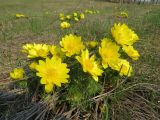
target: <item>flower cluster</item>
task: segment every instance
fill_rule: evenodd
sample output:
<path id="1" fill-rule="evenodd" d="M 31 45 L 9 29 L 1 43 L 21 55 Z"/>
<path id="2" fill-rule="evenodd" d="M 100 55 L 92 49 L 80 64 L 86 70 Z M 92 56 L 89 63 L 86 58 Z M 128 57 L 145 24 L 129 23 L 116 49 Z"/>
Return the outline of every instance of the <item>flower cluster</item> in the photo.
<path id="1" fill-rule="evenodd" d="M 52 92 L 55 87 L 60 87 L 64 84 L 69 83 L 73 80 L 73 73 L 77 74 L 79 69 L 86 75 L 97 82 L 101 80 L 100 75 L 102 78 L 107 69 L 109 69 L 119 73 L 120 76 L 130 76 L 133 70 L 131 64 L 126 59 L 126 54 L 134 60 L 138 59 L 140 55 L 139 55 L 138 51 L 133 48 L 133 44 L 139 39 L 136 33 L 132 30 L 125 24 L 114 24 L 114 25 L 111 29 L 112 37 L 113 35 L 114 40 L 112 40 L 107 37 L 103 38 L 100 43 L 93 41 L 87 42 L 83 42 L 82 37 L 72 34 L 65 35 L 60 41 L 59 45 L 38 44 L 32 43 L 34 44 L 26 44 L 21 48 L 23 48 L 22 52 L 26 53 L 28 58 L 30 62 L 28 65 L 29 70 L 36 73 L 34 74 L 40 79 L 40 83 L 45 86 L 43 87 L 47 93 Z M 22 79 L 24 72 L 22 69 L 16 69 L 9 75 L 14 79 Z M 77 65 L 82 66 L 75 69 L 72 68 Z M 123 55 L 120 51 L 124 52 Z"/>
<path id="2" fill-rule="evenodd" d="M 65 15 L 64 13 L 60 13 L 59 16 L 60 22 L 61 20 L 60 26 L 63 30 L 64 29 L 71 27 L 71 23 L 73 22 L 77 22 L 76 23 L 84 19 L 85 19 L 87 13 L 88 14 L 97 14 L 100 12 L 98 11 L 86 10 L 83 12 L 78 13 L 80 12 L 74 12 L 71 14 L 67 14 Z"/>
<path id="3" fill-rule="evenodd" d="M 64 15 L 66 14 L 61 13 L 59 14 L 59 18 L 61 22 L 60 27 L 63 29 L 69 28 L 71 26 L 71 22 L 79 22 L 79 21 L 84 19 L 85 18 L 85 14 L 83 13 L 73 12 L 75 13 Z"/>
<path id="4" fill-rule="evenodd" d="M 134 60 L 138 60 L 139 56 L 140 56 L 137 50 L 134 49 L 133 45 L 137 40 L 138 42 L 139 38 L 136 33 L 132 30 L 125 24 L 122 24 L 118 23 L 120 24 L 115 24 L 113 28 L 112 26 L 111 32 L 113 36 L 114 37 L 116 42 L 121 46 L 122 46 L 123 51 Z"/>
<path id="5" fill-rule="evenodd" d="M 60 13 L 59 15 L 59 19 L 62 21 L 72 21 L 79 22 L 77 21 L 81 20 L 85 18 L 85 14 L 82 12 L 83 13 L 73 12 L 75 13 L 65 15 L 64 13 Z"/>

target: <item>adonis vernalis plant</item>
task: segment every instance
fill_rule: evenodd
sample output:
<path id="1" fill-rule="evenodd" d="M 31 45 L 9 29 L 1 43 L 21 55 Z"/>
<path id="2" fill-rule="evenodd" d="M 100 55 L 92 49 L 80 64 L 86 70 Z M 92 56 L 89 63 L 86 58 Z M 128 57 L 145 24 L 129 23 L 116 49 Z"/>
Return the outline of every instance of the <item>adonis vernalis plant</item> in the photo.
<path id="1" fill-rule="evenodd" d="M 43 100 L 45 96 L 43 95 L 57 95 L 60 102 L 62 104 L 67 101 L 67 102 L 70 107 L 83 105 L 93 97 L 102 94 L 109 89 L 114 89 L 115 86 L 113 82 L 115 78 L 117 79 L 122 76 L 131 77 L 133 69 L 131 63 L 128 61 L 132 60 L 138 60 L 140 56 L 139 52 L 133 47 L 134 43 L 140 39 L 137 34 L 125 24 L 115 23 L 113 27 L 111 28 L 112 38 L 107 37 L 103 38 L 100 42 L 95 41 L 85 42 L 83 41 L 83 37 L 77 35 L 71 34 L 65 35 L 60 41 L 60 45 L 38 44 L 34 43 L 26 44 L 22 46 L 22 52 L 26 54 L 28 61 L 28 65 L 24 69 L 15 68 L 10 74 L 11 78 L 16 79 L 21 79 L 26 78 L 24 80 L 32 82 L 37 81 L 31 88 L 28 84 L 29 89 L 34 89 L 38 90 L 39 97 Z M 65 17 L 64 14 L 60 14 L 61 20 L 68 19 L 72 19 L 69 15 Z M 74 12 L 73 16 L 78 16 L 78 14 Z M 113 86 L 107 89 L 106 86 Z M 82 13 L 80 17 L 84 17 Z M 40 84 L 37 89 L 38 82 Z M 128 56 L 132 59 L 128 59 L 127 55 Z M 84 106 L 88 107 L 89 105 Z"/>

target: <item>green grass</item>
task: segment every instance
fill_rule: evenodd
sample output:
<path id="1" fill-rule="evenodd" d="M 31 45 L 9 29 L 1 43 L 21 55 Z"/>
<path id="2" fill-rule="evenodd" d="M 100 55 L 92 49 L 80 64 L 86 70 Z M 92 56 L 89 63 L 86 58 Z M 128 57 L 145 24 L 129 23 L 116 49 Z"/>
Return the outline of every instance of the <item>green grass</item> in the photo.
<path id="1" fill-rule="evenodd" d="M 155 86 L 160 84 L 160 74 L 159 76 L 160 68 L 160 53 L 160 43 L 159 45 L 160 37 L 160 6 L 158 5 L 146 4 L 142 5 L 132 4 L 127 4 L 109 3 L 104 1 L 82 0 L 40 0 L 32 1 L 34 0 L 0 0 L 0 71 L 0 75 L 3 77 L 0 77 L 0 84 L 9 81 L 8 76 L 9 71 L 13 68 L 17 66 L 22 66 L 26 64 L 23 61 L 24 55 L 20 52 L 22 44 L 35 42 L 36 43 L 53 43 L 57 44 L 64 35 L 71 33 L 75 33 L 82 36 L 84 41 L 93 40 L 99 41 L 103 38 L 110 35 L 110 29 L 114 22 L 123 22 L 127 23 L 130 27 L 136 31 L 140 38 L 140 41 L 136 43 L 135 47 L 139 50 L 141 55 L 140 60 L 133 63 L 134 69 L 134 76 L 131 78 L 126 80 L 126 83 L 115 90 L 114 94 L 109 94 L 106 98 L 105 96 L 106 106 L 105 115 L 104 119 L 122 120 L 149 119 L 159 119 L 159 115 L 160 107 L 158 100 L 160 100 L 160 94 L 158 90 Z M 86 9 L 93 9 L 100 10 L 100 14 L 96 15 L 91 15 L 87 16 L 85 20 L 78 23 L 73 24 L 69 30 L 61 30 L 59 26 L 60 23 L 58 19 L 59 12 L 69 13 L 75 11 L 83 11 Z M 113 16 L 120 11 L 127 11 L 129 14 L 129 18 L 125 19 L 118 18 Z M 23 13 L 28 16 L 28 18 L 20 19 L 16 19 L 15 16 L 16 13 Z"/>

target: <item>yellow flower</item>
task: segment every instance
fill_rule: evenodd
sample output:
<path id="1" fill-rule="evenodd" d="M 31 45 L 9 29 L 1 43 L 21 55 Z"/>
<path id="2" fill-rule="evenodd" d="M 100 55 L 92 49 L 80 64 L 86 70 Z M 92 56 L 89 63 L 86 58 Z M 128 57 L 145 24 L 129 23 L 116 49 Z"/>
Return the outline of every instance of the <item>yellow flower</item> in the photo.
<path id="1" fill-rule="evenodd" d="M 66 22 L 63 22 L 60 24 L 61 28 L 66 29 L 64 28 L 69 28 L 71 26 L 70 23 Z"/>
<path id="2" fill-rule="evenodd" d="M 74 17 L 78 17 L 78 13 L 74 12 L 73 15 Z"/>
<path id="3" fill-rule="evenodd" d="M 123 46 L 123 48 L 122 48 L 124 52 L 126 52 L 128 56 L 132 58 L 134 60 L 138 60 L 138 59 L 140 56 L 137 50 L 134 49 L 133 46 Z"/>
<path id="4" fill-rule="evenodd" d="M 104 38 L 101 43 L 101 47 L 99 47 L 99 54 L 101 55 L 102 59 L 102 64 L 104 68 L 107 68 L 109 65 L 113 70 L 114 68 L 114 66 L 117 62 L 120 56 L 120 54 L 118 52 L 120 48 L 117 44 L 116 46 L 116 43 L 115 43 L 110 40 L 106 38 Z"/>
<path id="5" fill-rule="evenodd" d="M 62 41 L 60 41 L 60 44 L 62 48 L 62 51 L 66 53 L 66 56 L 71 57 L 72 55 L 79 54 L 81 50 L 85 48 L 82 41 L 81 42 L 81 37 L 75 35 L 69 34 L 70 35 L 66 35 L 66 36 L 62 38 Z"/>
<path id="6" fill-rule="evenodd" d="M 88 12 L 89 14 L 93 14 L 93 11 L 89 10 Z"/>
<path id="7" fill-rule="evenodd" d="M 24 18 L 26 16 L 24 14 L 18 13 L 14 16 L 16 16 L 16 18 Z"/>
<path id="8" fill-rule="evenodd" d="M 24 70 L 21 68 L 16 68 L 11 72 L 10 73 L 10 77 L 13 79 L 17 80 L 18 79 L 22 79 L 24 74 Z"/>
<path id="9" fill-rule="evenodd" d="M 74 17 L 74 19 L 77 23 L 79 20 L 77 17 Z"/>
<path id="10" fill-rule="evenodd" d="M 87 45 L 91 48 L 95 48 L 98 44 L 98 42 L 96 41 L 91 41 L 86 43 L 88 44 Z"/>
<path id="11" fill-rule="evenodd" d="M 115 66 L 115 70 L 119 71 L 120 76 L 124 76 L 123 75 L 130 77 L 128 76 L 131 76 L 132 70 L 133 72 L 132 67 L 128 61 L 123 59 L 119 59 L 119 63 L 118 61 L 116 68 Z"/>
<path id="12" fill-rule="evenodd" d="M 126 24 L 121 24 L 123 25 L 119 24 L 121 23 L 117 24 L 115 22 L 114 27 L 111 28 L 112 35 L 115 39 L 116 42 L 121 45 L 133 45 L 133 43 L 135 43 L 138 39 L 139 41 L 139 39 L 136 33 L 129 28 Z"/>
<path id="13" fill-rule="evenodd" d="M 27 44 L 23 46 L 23 50 L 22 51 L 28 54 L 28 58 L 32 58 L 41 57 L 46 58 L 49 52 L 49 48 L 48 45 L 44 44 L 37 44 L 33 43 L 35 44 Z"/>
<path id="14" fill-rule="evenodd" d="M 63 13 L 61 13 L 60 12 L 59 17 L 61 21 L 65 20 L 65 17 Z"/>
<path id="15" fill-rule="evenodd" d="M 61 17 L 60 20 L 63 21 L 65 20 L 65 17 Z"/>
<path id="16" fill-rule="evenodd" d="M 52 46 L 49 46 L 50 53 L 54 56 L 61 57 L 59 58 L 64 58 L 65 56 L 60 47 L 54 45 L 50 45 Z"/>
<path id="17" fill-rule="evenodd" d="M 64 83 L 68 83 L 67 77 L 68 79 L 69 77 L 68 72 L 69 74 L 69 68 L 68 70 L 67 65 L 66 63 L 62 63 L 60 58 L 54 57 L 50 58 L 52 59 L 46 58 L 46 60 L 45 61 L 39 60 L 39 64 L 36 66 L 36 70 L 39 71 L 35 74 L 40 77 L 41 77 L 40 83 L 45 85 L 45 91 L 47 92 L 51 92 L 53 88 L 54 85 L 61 87 L 61 84 Z"/>
<path id="18" fill-rule="evenodd" d="M 90 11 L 87 9 L 86 8 L 85 13 L 88 13 Z"/>
<path id="19" fill-rule="evenodd" d="M 84 13 L 81 13 L 80 15 L 80 19 L 84 19 L 85 17 Z"/>
<path id="20" fill-rule="evenodd" d="M 23 48 L 22 52 L 26 53 L 30 52 L 28 51 L 30 50 L 33 48 L 33 44 L 26 44 L 21 47 Z"/>
<path id="21" fill-rule="evenodd" d="M 71 15 L 67 15 L 66 17 L 69 21 L 71 19 Z"/>
<path id="22" fill-rule="evenodd" d="M 95 61 L 95 57 L 93 54 L 90 58 L 89 55 L 89 53 L 87 49 L 84 51 L 83 50 L 81 56 L 76 56 L 76 59 L 79 61 L 83 68 L 83 71 L 86 72 L 90 73 L 95 81 L 98 81 L 98 76 L 102 76 L 103 70 L 102 70 L 98 67 L 98 63 Z"/>
<path id="23" fill-rule="evenodd" d="M 46 58 L 49 52 L 49 48 L 48 45 L 44 44 L 34 44 L 32 49 L 30 50 L 29 50 L 28 54 L 28 58 L 32 58 L 41 57 Z"/>
<path id="24" fill-rule="evenodd" d="M 32 62 L 29 66 L 30 69 L 33 70 L 35 69 L 38 64 L 37 62 Z"/>

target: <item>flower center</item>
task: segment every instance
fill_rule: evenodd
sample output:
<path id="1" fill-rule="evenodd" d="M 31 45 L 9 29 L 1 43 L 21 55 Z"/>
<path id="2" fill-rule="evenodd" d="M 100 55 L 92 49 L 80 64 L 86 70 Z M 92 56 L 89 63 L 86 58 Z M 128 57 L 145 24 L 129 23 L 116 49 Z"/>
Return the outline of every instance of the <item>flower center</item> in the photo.
<path id="1" fill-rule="evenodd" d="M 90 60 L 86 60 L 85 63 L 86 68 L 88 69 L 92 69 L 93 67 L 93 65 L 91 61 Z"/>
<path id="2" fill-rule="evenodd" d="M 47 72 L 47 77 L 50 78 L 56 78 L 58 72 L 57 71 L 55 68 L 49 68 L 48 70 L 47 68 L 46 74 Z"/>

